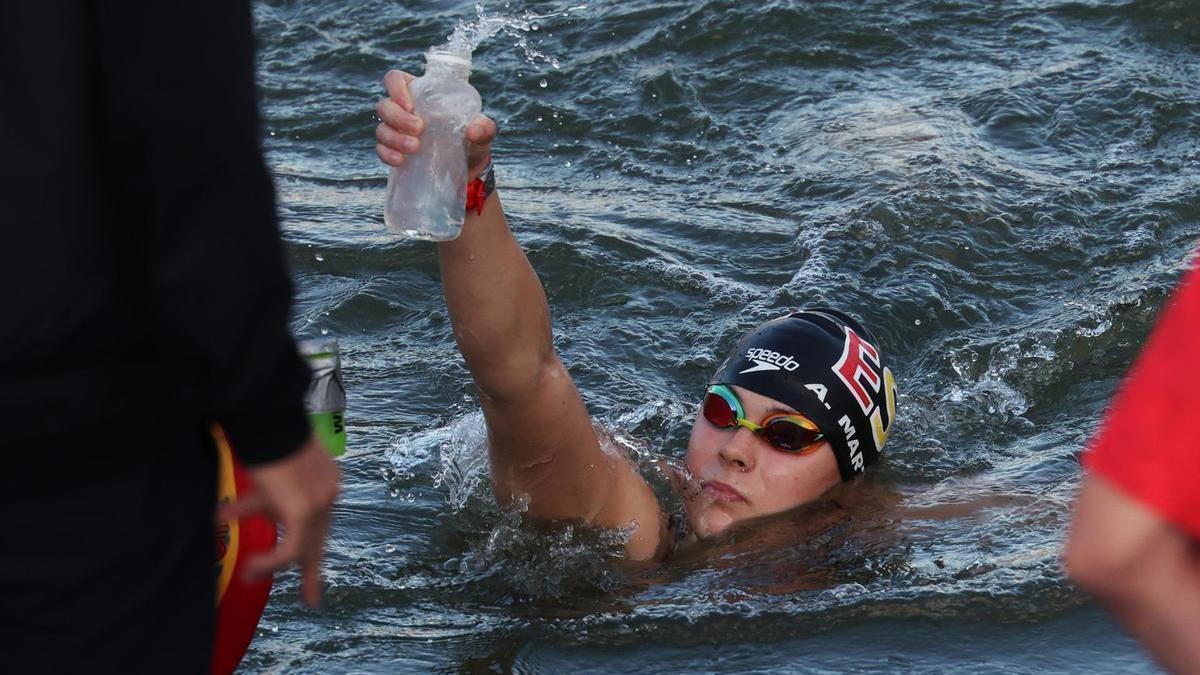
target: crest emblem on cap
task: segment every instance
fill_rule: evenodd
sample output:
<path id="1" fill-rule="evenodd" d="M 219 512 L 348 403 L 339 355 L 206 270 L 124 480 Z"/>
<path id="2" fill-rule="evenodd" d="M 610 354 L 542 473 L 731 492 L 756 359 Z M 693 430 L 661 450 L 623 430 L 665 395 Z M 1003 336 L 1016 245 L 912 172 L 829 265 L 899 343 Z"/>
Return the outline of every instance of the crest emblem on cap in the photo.
<path id="1" fill-rule="evenodd" d="M 891 423 L 895 416 L 896 383 L 890 369 L 882 367 L 878 351 L 874 346 L 863 340 L 848 326 L 842 326 L 846 337 L 841 357 L 832 367 L 833 372 L 846 387 L 862 410 L 870 419 L 876 448 L 882 448 L 887 438 Z M 883 417 L 882 408 L 886 408 L 887 416 Z"/>

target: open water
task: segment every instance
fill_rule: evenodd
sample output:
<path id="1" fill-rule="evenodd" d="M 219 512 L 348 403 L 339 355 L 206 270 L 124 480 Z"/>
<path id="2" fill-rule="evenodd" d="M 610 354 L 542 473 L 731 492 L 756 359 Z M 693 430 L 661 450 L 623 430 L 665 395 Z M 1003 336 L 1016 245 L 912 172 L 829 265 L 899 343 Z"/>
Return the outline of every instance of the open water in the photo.
<path id="1" fill-rule="evenodd" d="M 455 349 L 441 298 L 433 244 L 395 239 L 382 228 L 385 171 L 373 154 L 374 107 L 387 68 L 421 69 L 420 53 L 477 13 L 469 1 L 270 1 L 255 5 L 266 142 L 298 293 L 296 332 L 340 336 L 349 395 L 349 453 L 341 462 L 346 482 L 331 540 L 324 610 L 313 614 L 297 605 L 295 574 L 282 574 L 246 663 L 246 672 L 831 672 L 1154 672 L 1145 653 L 1064 579 L 1059 558 L 1083 447 L 1200 235 L 1200 4 L 1183 0 L 944 0 L 487 2 L 487 15 L 550 15 L 491 37 L 476 50 L 473 81 L 501 129 L 494 156 L 509 218 L 548 290 L 559 349 L 594 414 L 636 457 L 681 456 L 691 416 L 710 370 L 743 330 L 793 307 L 820 302 L 857 312 L 883 342 L 902 389 L 896 432 L 865 486 L 898 502 L 807 539 L 748 532 L 667 564 L 650 578 L 626 578 L 611 563 L 612 535 L 567 529 L 538 533 L 491 505 L 474 389 Z"/>

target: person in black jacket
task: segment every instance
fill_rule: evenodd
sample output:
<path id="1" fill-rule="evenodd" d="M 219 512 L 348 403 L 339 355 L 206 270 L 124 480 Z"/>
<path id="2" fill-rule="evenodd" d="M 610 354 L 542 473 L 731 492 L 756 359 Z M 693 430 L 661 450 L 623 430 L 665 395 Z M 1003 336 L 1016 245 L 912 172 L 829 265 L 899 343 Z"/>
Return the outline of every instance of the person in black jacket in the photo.
<path id="1" fill-rule="evenodd" d="M 0 650 L 4 672 L 206 672 L 213 628 L 213 530 L 215 455 L 209 429 L 219 423 L 258 486 L 254 501 L 233 506 L 228 516 L 265 508 L 286 531 L 277 551 L 253 562 L 258 574 L 296 562 L 303 568 L 301 594 L 314 605 L 319 597 L 319 563 L 338 481 L 336 467 L 310 433 L 302 402 L 308 375 L 287 326 L 291 296 L 275 215 L 273 191 L 259 144 L 250 12 L 247 3 L 164 3 L 0 2 L 0 226 L 6 254 L 0 269 L 0 421 L 0 453 Z"/>

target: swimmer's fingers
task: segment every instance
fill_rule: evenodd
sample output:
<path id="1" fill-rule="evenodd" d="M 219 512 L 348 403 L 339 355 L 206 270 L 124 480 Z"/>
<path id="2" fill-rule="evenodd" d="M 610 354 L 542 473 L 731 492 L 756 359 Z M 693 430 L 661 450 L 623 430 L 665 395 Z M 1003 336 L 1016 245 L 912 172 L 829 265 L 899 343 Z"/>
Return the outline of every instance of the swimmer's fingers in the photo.
<path id="1" fill-rule="evenodd" d="M 399 166 L 403 161 L 405 156 L 414 152 L 420 147 L 419 139 L 413 136 L 402 134 L 382 123 L 376 127 L 376 148 L 377 154 L 384 163 L 393 166 Z"/>
<path id="2" fill-rule="evenodd" d="M 400 166 L 404 160 L 404 154 L 377 143 L 376 146 L 376 151 L 381 161 L 390 166 Z"/>
<path id="3" fill-rule="evenodd" d="M 466 131 L 466 136 L 468 143 L 468 177 L 473 180 L 486 166 L 486 162 L 491 153 L 491 146 L 497 134 L 497 124 L 491 119 L 482 115 L 477 115 L 469 124 Z"/>
<path id="4" fill-rule="evenodd" d="M 376 128 L 377 154 L 384 163 L 393 166 L 398 166 L 403 163 L 404 155 L 416 152 L 420 143 L 418 137 L 424 129 L 424 122 L 409 110 L 405 110 L 400 103 L 391 99 L 385 99 L 378 102 L 376 112 L 382 122 Z"/>
<path id="5" fill-rule="evenodd" d="M 467 140 L 471 145 L 490 146 L 494 140 L 497 133 L 497 124 L 490 118 L 483 115 L 477 115 L 469 124 L 466 132 Z"/>
<path id="6" fill-rule="evenodd" d="M 414 109 L 413 102 L 409 85 L 416 77 L 406 72 L 397 70 L 389 70 L 384 77 L 384 85 L 390 99 L 394 101 L 405 110 L 411 113 Z"/>
<path id="7" fill-rule="evenodd" d="M 383 99 L 376 104 L 376 113 L 380 120 L 389 127 L 405 134 L 416 136 L 424 131 L 424 122 L 413 112 L 406 110 L 393 100 Z"/>

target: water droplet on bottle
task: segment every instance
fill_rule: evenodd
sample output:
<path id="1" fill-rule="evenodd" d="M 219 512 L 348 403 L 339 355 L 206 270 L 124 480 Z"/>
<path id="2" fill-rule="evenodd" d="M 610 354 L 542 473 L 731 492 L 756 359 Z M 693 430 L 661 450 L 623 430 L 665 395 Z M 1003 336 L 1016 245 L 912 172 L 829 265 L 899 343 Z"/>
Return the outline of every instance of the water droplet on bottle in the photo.
<path id="1" fill-rule="evenodd" d="M 541 26 L 537 23 L 532 23 L 530 26 L 530 30 L 535 31 L 539 31 Z"/>
<path id="2" fill-rule="evenodd" d="M 571 167 L 572 165 L 573 164 L 569 161 L 566 161 L 565 164 L 566 167 Z"/>
<path id="3" fill-rule="evenodd" d="M 385 552 L 390 554 L 395 552 L 396 548 L 394 545 L 388 544 L 390 545 L 385 546 Z"/>
<path id="4" fill-rule="evenodd" d="M 920 326 L 921 324 L 921 320 L 919 319 L 915 319 L 914 321 L 914 325 Z"/>
<path id="5" fill-rule="evenodd" d="M 315 253 L 314 258 L 317 262 L 324 262 L 325 258 L 322 254 L 316 254 Z"/>
<path id="6" fill-rule="evenodd" d="M 538 116 L 536 119 L 537 122 L 541 122 L 543 121 L 543 117 L 542 116 Z"/>
<path id="7" fill-rule="evenodd" d="M 324 329 L 324 328 L 320 330 L 320 334 L 323 335 L 328 335 L 329 333 L 328 329 Z"/>
<path id="8" fill-rule="evenodd" d="M 547 88 L 548 84 L 547 80 L 543 78 L 543 79 L 539 80 L 539 87 L 543 88 Z"/>

